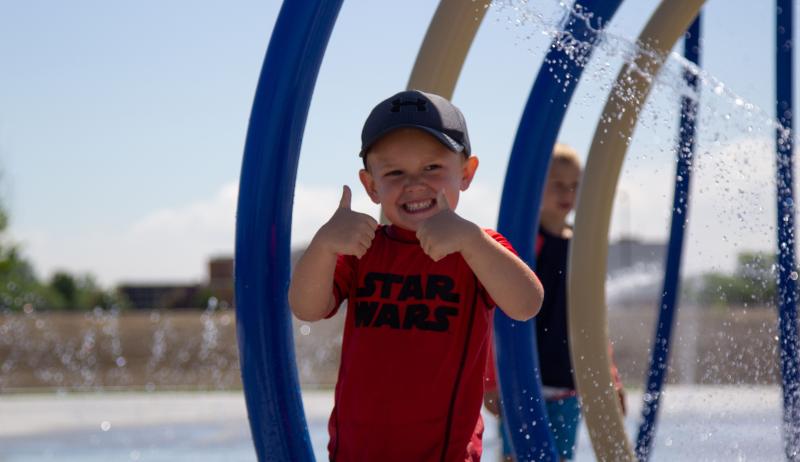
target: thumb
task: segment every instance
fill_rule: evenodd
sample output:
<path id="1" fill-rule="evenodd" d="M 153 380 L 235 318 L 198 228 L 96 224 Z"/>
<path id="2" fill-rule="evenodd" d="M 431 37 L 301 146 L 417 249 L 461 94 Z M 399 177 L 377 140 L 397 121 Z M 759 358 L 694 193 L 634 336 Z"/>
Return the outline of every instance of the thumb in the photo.
<path id="1" fill-rule="evenodd" d="M 351 192 L 350 188 L 344 184 L 342 194 L 339 205 L 340 210 L 342 208 L 350 210 L 351 206 Z"/>
<path id="2" fill-rule="evenodd" d="M 436 201 L 437 207 L 439 211 L 450 210 L 451 208 L 447 199 L 444 193 L 444 189 L 442 189 L 438 192 Z"/>

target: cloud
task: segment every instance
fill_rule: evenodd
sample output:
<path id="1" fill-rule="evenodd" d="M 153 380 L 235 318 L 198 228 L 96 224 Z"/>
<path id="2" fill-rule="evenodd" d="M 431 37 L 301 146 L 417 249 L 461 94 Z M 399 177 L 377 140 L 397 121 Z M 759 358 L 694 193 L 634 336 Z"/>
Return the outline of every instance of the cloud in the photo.
<path id="1" fill-rule="evenodd" d="M 338 207 L 342 192 L 341 186 L 333 186 L 298 184 L 295 193 L 292 226 L 292 246 L 305 245 L 310 241 L 318 229 L 331 217 Z M 379 215 L 379 207 L 372 202 L 363 190 L 360 185 L 351 185 L 352 194 L 351 209 L 368 214 L 378 219 Z"/>
<path id="2" fill-rule="evenodd" d="M 734 264 L 736 255 L 743 250 L 761 250 L 772 251 L 775 247 L 775 220 L 774 142 L 765 137 L 735 139 L 726 144 L 714 144 L 709 148 L 697 151 L 691 181 L 689 219 L 685 235 L 684 260 L 684 273 L 712 270 L 731 270 Z M 635 162 L 623 172 L 615 201 L 611 230 L 612 239 L 625 235 L 633 235 L 666 242 L 669 234 L 674 183 L 674 163 L 657 171 L 650 162 Z"/>
<path id="3" fill-rule="evenodd" d="M 238 194 L 238 184 L 230 183 L 221 188 L 213 197 L 186 205 L 178 208 L 157 210 L 134 223 L 130 230 L 130 237 L 135 239 L 161 235 L 166 239 L 181 238 L 197 239 L 208 244 L 230 245 L 229 241 L 234 227 L 236 202 Z M 200 235 L 195 238 L 190 237 L 199 231 Z"/>
<path id="4" fill-rule="evenodd" d="M 207 258 L 221 254 L 231 255 L 234 249 L 235 215 L 238 185 L 231 181 L 219 189 L 214 195 L 177 207 L 156 210 L 134 221 L 123 229 L 88 229 L 74 235 L 39 229 L 19 230 L 25 252 L 35 263 L 40 275 L 48 275 L 56 269 L 93 273 L 105 286 L 126 281 L 200 281 L 205 279 Z M 730 268 L 737 253 L 742 250 L 774 248 L 775 201 L 773 143 L 767 138 L 745 138 L 698 153 L 692 184 L 691 206 L 684 262 L 688 271 Z M 619 185 L 612 216 L 611 239 L 628 234 L 665 241 L 668 236 L 674 174 L 674 165 L 653 168 L 653 162 L 638 162 L 634 159 L 626 163 Z M 295 192 L 292 246 L 305 245 L 336 209 L 341 193 L 340 186 L 299 184 Z M 457 213 L 485 227 L 496 227 L 502 184 L 475 182 L 461 197 Z M 378 217 L 379 208 L 372 203 L 360 187 L 353 187 L 353 209 Z"/>
<path id="5" fill-rule="evenodd" d="M 15 234 L 25 237 L 22 243 L 25 252 L 34 262 L 39 274 L 45 277 L 60 269 L 95 275 L 103 285 L 112 285 L 122 282 L 188 282 L 205 280 L 208 257 L 218 255 L 232 255 L 234 250 L 235 214 L 238 191 L 238 183 L 230 182 L 219 189 L 214 195 L 178 207 L 158 209 L 134 221 L 123 229 L 86 229 L 76 235 L 63 234 L 53 230 L 31 229 L 18 230 Z M 305 245 L 336 209 L 341 193 L 341 187 L 299 184 L 295 192 L 292 232 L 292 246 Z M 485 226 L 493 227 L 496 221 L 499 191 L 485 185 L 475 184 L 463 197 L 458 209 L 463 215 Z M 379 207 L 372 203 L 359 186 L 353 189 L 353 209 L 379 217 Z"/>
<path id="6" fill-rule="evenodd" d="M 238 187 L 235 181 L 222 186 L 214 195 L 178 207 L 158 209 L 134 221 L 123 229 L 85 229 L 77 235 L 67 235 L 54 230 L 20 229 L 14 233 L 25 238 L 20 242 L 41 276 L 47 277 L 55 271 L 62 269 L 74 272 L 94 274 L 103 285 L 112 285 L 122 282 L 188 282 L 205 280 L 208 257 L 220 255 L 232 255 L 234 251 L 235 221 Z M 330 216 L 337 206 L 341 191 L 338 187 L 310 186 L 300 184 L 296 189 L 293 225 L 293 245 L 306 244 L 316 231 Z M 364 193 L 356 190 L 353 199 L 353 208 L 377 216 L 379 210 Z"/>
<path id="7" fill-rule="evenodd" d="M 485 228 L 496 228 L 502 191 L 502 183 L 498 184 L 491 184 L 475 181 L 466 192 L 462 195 L 457 208 L 457 212 L 462 216 Z"/>
<path id="8" fill-rule="evenodd" d="M 54 230 L 22 230 L 18 233 L 24 237 L 23 247 L 34 262 L 39 274 L 46 277 L 57 269 L 94 274 L 103 285 L 112 285 L 121 282 L 188 282 L 204 280 L 207 258 L 212 255 L 233 253 L 237 184 L 231 183 L 222 187 L 212 196 L 179 207 L 159 209 L 136 220 L 122 229 L 84 229 L 76 234 L 62 234 Z"/>
<path id="9" fill-rule="evenodd" d="M 689 238 L 686 245 L 687 268 L 731 269 L 738 253 L 744 250 L 757 250 L 776 252 L 776 204 L 775 151 L 773 139 L 763 138 L 744 138 L 721 146 L 717 149 L 701 152 L 692 190 L 692 206 L 689 217 Z"/>

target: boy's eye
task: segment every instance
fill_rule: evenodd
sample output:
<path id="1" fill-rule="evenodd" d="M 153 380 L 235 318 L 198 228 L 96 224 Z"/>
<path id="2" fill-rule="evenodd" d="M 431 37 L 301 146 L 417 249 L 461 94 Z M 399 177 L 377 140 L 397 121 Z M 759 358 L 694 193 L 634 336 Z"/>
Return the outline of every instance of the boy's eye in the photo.
<path id="1" fill-rule="evenodd" d="M 402 174 L 402 171 L 398 170 L 392 170 L 385 173 L 384 176 L 388 177 L 391 176 L 397 176 Z"/>
<path id="2" fill-rule="evenodd" d="M 442 167 L 438 164 L 432 164 L 427 166 L 426 165 L 425 170 L 428 171 L 436 170 Z"/>

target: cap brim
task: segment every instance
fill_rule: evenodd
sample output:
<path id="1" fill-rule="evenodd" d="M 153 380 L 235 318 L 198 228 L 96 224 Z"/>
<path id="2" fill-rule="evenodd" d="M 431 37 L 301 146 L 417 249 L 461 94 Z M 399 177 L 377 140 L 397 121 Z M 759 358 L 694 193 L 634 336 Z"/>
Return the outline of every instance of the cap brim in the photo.
<path id="1" fill-rule="evenodd" d="M 378 134 L 365 146 L 364 146 L 359 154 L 362 158 L 368 150 L 380 139 L 393 131 L 402 128 L 416 128 L 424 131 L 432 135 L 450 150 L 457 153 L 463 153 L 465 148 L 451 137 L 444 133 L 428 127 L 414 124 L 398 124 Z"/>

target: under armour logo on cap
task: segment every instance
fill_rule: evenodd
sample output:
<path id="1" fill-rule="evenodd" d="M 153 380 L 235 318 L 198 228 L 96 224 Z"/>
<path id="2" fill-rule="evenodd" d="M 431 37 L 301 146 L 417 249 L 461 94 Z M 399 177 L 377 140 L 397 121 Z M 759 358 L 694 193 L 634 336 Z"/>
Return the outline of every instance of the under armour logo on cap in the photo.
<path id="1" fill-rule="evenodd" d="M 407 98 L 401 97 L 392 100 L 391 112 L 400 112 L 403 106 L 416 106 L 417 111 L 427 111 L 427 100 L 419 98 L 413 98 L 413 101 Z"/>

